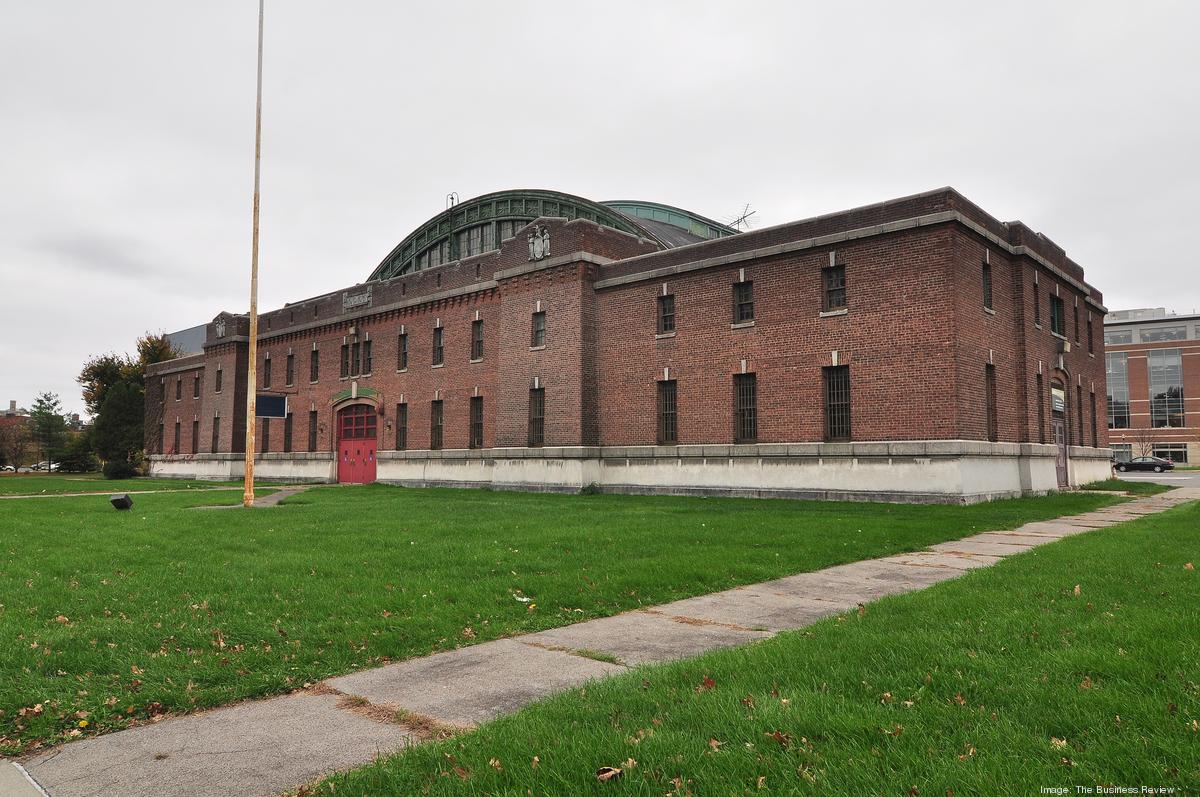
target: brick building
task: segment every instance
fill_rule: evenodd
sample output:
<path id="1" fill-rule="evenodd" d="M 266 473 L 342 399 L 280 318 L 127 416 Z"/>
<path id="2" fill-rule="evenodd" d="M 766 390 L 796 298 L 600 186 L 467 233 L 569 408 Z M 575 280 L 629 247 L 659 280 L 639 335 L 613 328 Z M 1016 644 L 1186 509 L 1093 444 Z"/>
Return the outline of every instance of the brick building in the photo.
<path id="1" fill-rule="evenodd" d="M 256 380 L 261 393 L 288 397 L 287 419 L 258 419 L 256 472 L 264 478 L 497 486 L 506 488 L 731 494 L 964 501 L 1047 491 L 1108 476 L 1102 298 L 1062 248 L 1019 222 L 1001 223 L 949 188 L 742 234 L 685 210 L 644 202 L 599 203 L 550 191 L 516 191 L 478 197 L 439 214 L 404 239 L 362 284 L 284 306 L 260 316 Z M 244 447 L 249 320 L 223 312 L 208 324 L 202 352 L 148 368 L 147 443 L 155 476 L 240 476 Z"/>
<path id="2" fill-rule="evenodd" d="M 1178 315 L 1160 307 L 1112 312 L 1105 317 L 1105 330 L 1109 435 L 1115 457 L 1120 461 L 1139 456 L 1159 456 L 1181 464 L 1200 462 L 1200 314 Z"/>

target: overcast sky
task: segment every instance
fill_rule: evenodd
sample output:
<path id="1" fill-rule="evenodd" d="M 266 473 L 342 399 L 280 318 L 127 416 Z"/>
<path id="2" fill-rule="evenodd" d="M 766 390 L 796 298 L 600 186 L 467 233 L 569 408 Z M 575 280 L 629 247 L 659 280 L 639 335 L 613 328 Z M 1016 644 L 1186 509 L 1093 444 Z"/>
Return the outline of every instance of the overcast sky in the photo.
<path id="1" fill-rule="evenodd" d="M 911 3 L 698 2 L 508 3 L 267 0 L 260 307 L 264 309 L 361 282 L 402 237 L 443 208 L 448 191 L 468 197 L 507 188 L 546 187 L 598 200 L 631 198 L 661 201 L 726 221 L 749 202 L 763 227 L 951 184 L 1001 220 L 1020 219 L 1066 248 L 1113 309 L 1141 306 L 1200 309 L 1195 233 L 1200 193 L 1200 2 Z M 58 392 L 68 410 L 83 408 L 74 378 L 88 355 L 130 350 L 140 332 L 182 329 L 248 307 L 257 3 L 253 0 L 0 2 L 0 400 L 28 406 L 41 389 Z"/>

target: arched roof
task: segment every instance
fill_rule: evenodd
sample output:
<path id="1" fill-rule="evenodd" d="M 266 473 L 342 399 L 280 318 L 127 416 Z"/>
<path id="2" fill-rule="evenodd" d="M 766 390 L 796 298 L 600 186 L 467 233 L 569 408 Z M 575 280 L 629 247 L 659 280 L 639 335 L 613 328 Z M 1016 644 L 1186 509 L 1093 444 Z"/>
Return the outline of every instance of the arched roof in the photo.
<path id="1" fill-rule="evenodd" d="M 600 203 L 567 193 L 537 189 L 522 189 L 491 193 L 455 204 L 427 221 L 402 240 L 373 271 L 368 280 L 382 280 L 467 257 L 497 248 L 500 242 L 531 221 L 540 217 L 557 217 L 587 220 L 656 242 L 665 249 L 736 233 L 733 229 L 687 211 L 657 203 L 630 201 Z"/>

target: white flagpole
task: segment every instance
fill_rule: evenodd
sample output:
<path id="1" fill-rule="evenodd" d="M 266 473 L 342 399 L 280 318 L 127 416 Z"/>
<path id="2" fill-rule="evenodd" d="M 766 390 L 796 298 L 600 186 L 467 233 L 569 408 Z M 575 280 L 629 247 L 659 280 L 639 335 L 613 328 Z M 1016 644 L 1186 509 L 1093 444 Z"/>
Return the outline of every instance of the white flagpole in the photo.
<path id="1" fill-rule="evenodd" d="M 259 0 L 256 112 L 253 211 L 252 234 L 252 251 L 249 318 L 250 322 L 247 371 L 246 429 L 243 506 L 249 508 L 254 506 L 254 474 L 256 394 L 257 339 L 258 325 L 257 302 L 259 238 L 261 135 L 263 30 L 264 0 Z"/>

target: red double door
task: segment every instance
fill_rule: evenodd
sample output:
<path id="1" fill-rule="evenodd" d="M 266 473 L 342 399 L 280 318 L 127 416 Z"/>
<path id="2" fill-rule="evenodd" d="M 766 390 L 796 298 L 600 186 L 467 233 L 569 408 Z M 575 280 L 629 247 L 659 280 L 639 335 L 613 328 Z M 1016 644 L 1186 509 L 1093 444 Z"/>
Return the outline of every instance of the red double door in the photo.
<path id="1" fill-rule="evenodd" d="M 376 481 L 377 423 L 377 415 L 374 406 L 359 404 L 342 409 L 338 413 L 338 483 L 370 483 Z"/>

